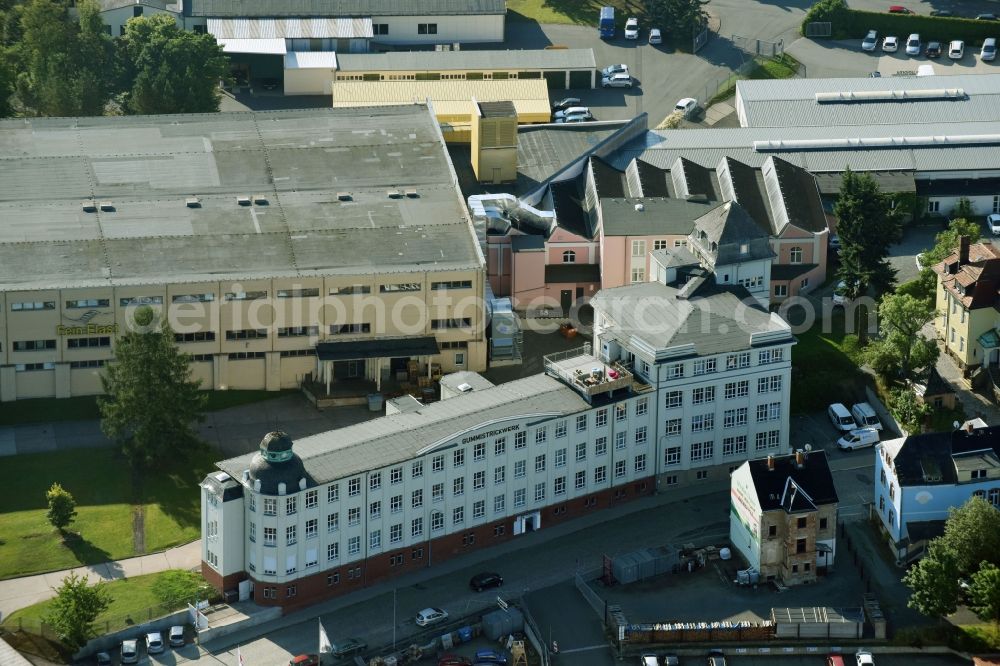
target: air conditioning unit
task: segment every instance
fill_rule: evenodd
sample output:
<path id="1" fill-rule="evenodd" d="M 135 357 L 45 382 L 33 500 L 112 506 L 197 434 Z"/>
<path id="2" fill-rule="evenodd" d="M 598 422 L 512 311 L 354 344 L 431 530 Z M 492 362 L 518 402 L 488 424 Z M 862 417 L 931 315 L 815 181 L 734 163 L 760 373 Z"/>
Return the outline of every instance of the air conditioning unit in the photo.
<path id="1" fill-rule="evenodd" d="M 249 196 L 238 196 L 236 201 L 239 206 L 249 206 L 253 203 Z"/>
<path id="2" fill-rule="evenodd" d="M 348 192 L 337 192 L 337 199 L 342 202 L 352 201 L 353 199 L 352 194 Z"/>
<path id="3" fill-rule="evenodd" d="M 92 213 L 97 212 L 97 206 L 96 202 L 91 200 L 92 201 L 84 201 L 82 204 L 82 208 L 83 212 Z"/>
<path id="4" fill-rule="evenodd" d="M 398 190 L 391 190 L 387 191 L 387 197 L 392 199 L 396 199 L 402 197 L 402 193 Z"/>
<path id="5" fill-rule="evenodd" d="M 408 198 L 418 198 L 419 196 L 418 192 L 414 189 L 409 189 L 405 190 L 405 196 Z"/>
<path id="6" fill-rule="evenodd" d="M 185 200 L 186 207 L 191 208 L 200 208 L 201 206 L 200 199 L 197 197 L 190 197 Z"/>
<path id="7" fill-rule="evenodd" d="M 267 199 L 266 195 L 260 194 L 255 194 L 253 197 L 254 204 L 259 206 L 264 205 L 268 205 L 269 203 L 268 199 Z"/>
<path id="8" fill-rule="evenodd" d="M 113 203 L 109 201 L 102 201 L 100 204 L 100 210 L 104 212 L 115 212 L 115 207 Z"/>

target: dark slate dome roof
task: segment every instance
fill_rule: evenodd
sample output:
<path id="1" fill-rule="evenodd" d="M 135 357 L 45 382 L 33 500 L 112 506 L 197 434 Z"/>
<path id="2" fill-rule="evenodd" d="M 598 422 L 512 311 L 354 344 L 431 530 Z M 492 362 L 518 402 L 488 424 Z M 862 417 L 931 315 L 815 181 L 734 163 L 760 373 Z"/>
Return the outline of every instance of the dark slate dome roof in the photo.
<path id="1" fill-rule="evenodd" d="M 275 431 L 267 434 L 261 442 L 258 453 L 252 459 L 249 470 L 249 480 L 252 487 L 256 487 L 256 481 L 260 482 L 259 493 L 265 495 L 279 495 L 279 484 L 285 484 L 285 494 L 298 493 L 300 480 L 306 478 L 307 487 L 315 485 L 306 472 L 302 461 L 293 451 L 293 441 L 285 432 Z"/>

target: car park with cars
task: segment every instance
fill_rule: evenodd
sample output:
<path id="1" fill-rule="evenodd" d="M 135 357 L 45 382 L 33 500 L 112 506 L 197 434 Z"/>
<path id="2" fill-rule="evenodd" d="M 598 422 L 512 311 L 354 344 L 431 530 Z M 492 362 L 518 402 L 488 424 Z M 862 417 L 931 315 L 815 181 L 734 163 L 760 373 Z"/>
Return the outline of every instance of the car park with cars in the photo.
<path id="1" fill-rule="evenodd" d="M 464 656 L 452 653 L 446 653 L 438 656 L 438 666 L 472 666 L 472 660 Z"/>
<path id="2" fill-rule="evenodd" d="M 95 659 L 97 666 L 112 666 L 112 660 L 110 654 L 107 652 L 102 651 L 95 654 Z"/>
<path id="3" fill-rule="evenodd" d="M 577 107 L 582 106 L 582 101 L 580 98 L 572 97 L 567 97 L 555 102 L 552 106 L 553 112 L 564 110 L 571 107 Z"/>
<path id="4" fill-rule="evenodd" d="M 145 635 L 145 640 L 148 654 L 155 654 L 162 653 L 166 649 L 160 632 L 150 632 Z"/>
<path id="5" fill-rule="evenodd" d="M 900 14 L 914 14 L 913 11 L 903 6 L 897 5 L 891 5 L 888 10 L 889 13 Z"/>
<path id="6" fill-rule="evenodd" d="M 874 658 L 871 652 L 867 650 L 858 650 L 856 654 L 856 662 L 857 666 L 874 666 L 875 663 Z"/>
<path id="7" fill-rule="evenodd" d="M 572 106 L 556 112 L 553 117 L 557 120 L 569 116 L 579 115 L 590 117 L 591 113 L 588 107 L 580 106 Z"/>
<path id="8" fill-rule="evenodd" d="M 353 654 L 362 652 L 368 649 L 368 644 L 357 638 L 350 637 L 339 641 L 332 645 L 332 652 L 335 658 L 342 658 Z"/>
<path id="9" fill-rule="evenodd" d="M 906 54 L 912 56 L 916 56 L 920 55 L 921 49 L 921 42 L 920 35 L 916 33 L 912 33 L 907 39 L 905 50 Z"/>
<path id="10" fill-rule="evenodd" d="M 171 647 L 183 647 L 185 644 L 185 631 L 183 625 L 174 625 L 169 629 L 168 636 L 168 642 Z"/>
<path id="11" fill-rule="evenodd" d="M 698 110 L 698 101 L 693 98 L 686 98 L 679 100 L 675 106 L 674 111 L 682 114 L 686 118 L 690 117 Z"/>
<path id="12" fill-rule="evenodd" d="M 932 41 L 927 44 L 925 51 L 925 56 L 928 58 L 935 58 L 940 57 L 942 50 L 941 43 L 936 41 Z"/>
<path id="13" fill-rule="evenodd" d="M 499 666 L 506 666 L 508 659 L 507 655 L 502 652 L 492 649 L 480 649 L 475 652 L 474 658 L 474 662 L 480 664 L 495 664 Z"/>
<path id="14" fill-rule="evenodd" d="M 853 404 L 851 408 L 851 414 L 860 428 L 873 428 L 877 430 L 882 430 L 883 426 L 877 414 L 869 402 L 862 402 Z"/>
<path id="15" fill-rule="evenodd" d="M 657 28 L 650 29 L 648 41 L 649 45 L 657 45 L 662 44 L 662 34 L 661 30 Z"/>
<path id="16" fill-rule="evenodd" d="M 606 77 L 621 73 L 625 74 L 629 74 L 629 67 L 625 64 L 614 64 L 608 66 L 601 70 L 602 77 Z"/>
<path id="17" fill-rule="evenodd" d="M 948 57 L 953 60 L 961 60 L 964 56 L 964 41 L 960 40 L 952 40 L 949 45 Z"/>
<path id="18" fill-rule="evenodd" d="M 892 53 L 897 52 L 899 43 L 898 41 L 898 37 L 894 36 L 887 36 L 883 39 L 882 46 L 882 52 Z"/>
<path id="19" fill-rule="evenodd" d="M 939 17 L 954 17 L 955 15 L 951 10 L 935 9 L 930 12 L 930 16 Z"/>
<path id="20" fill-rule="evenodd" d="M 975 16 L 976 20 L 989 21 L 996 21 L 998 20 L 996 15 L 992 13 L 982 13 Z"/>
<path id="21" fill-rule="evenodd" d="M 289 666 L 320 666 L 320 657 L 316 654 L 300 654 L 293 658 L 289 662 Z"/>
<path id="22" fill-rule="evenodd" d="M 869 30 L 862 42 L 862 50 L 871 52 L 876 49 L 878 42 L 878 34 L 876 30 Z"/>

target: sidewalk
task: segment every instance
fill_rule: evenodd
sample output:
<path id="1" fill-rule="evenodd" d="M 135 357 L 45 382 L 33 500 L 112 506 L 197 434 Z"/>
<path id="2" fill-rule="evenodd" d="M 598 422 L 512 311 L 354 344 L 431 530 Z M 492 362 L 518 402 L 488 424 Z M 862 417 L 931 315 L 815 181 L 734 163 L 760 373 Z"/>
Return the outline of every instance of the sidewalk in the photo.
<path id="1" fill-rule="evenodd" d="M 53 589 L 59 585 L 64 577 L 74 572 L 81 576 L 89 576 L 90 583 L 114 580 L 173 569 L 192 569 L 200 566 L 201 556 L 200 540 L 165 551 L 122 560 L 0 581 L 0 619 L 6 618 L 14 611 L 55 596 Z"/>
<path id="2" fill-rule="evenodd" d="M 978 417 L 983 419 L 989 425 L 1000 424 L 1000 408 L 985 397 L 967 387 L 961 370 L 953 358 L 945 352 L 941 341 L 937 336 L 932 323 L 928 323 L 921 331 L 921 335 L 935 341 L 941 351 L 937 363 L 936 368 L 941 377 L 956 390 L 957 397 L 965 411 L 967 420 Z"/>

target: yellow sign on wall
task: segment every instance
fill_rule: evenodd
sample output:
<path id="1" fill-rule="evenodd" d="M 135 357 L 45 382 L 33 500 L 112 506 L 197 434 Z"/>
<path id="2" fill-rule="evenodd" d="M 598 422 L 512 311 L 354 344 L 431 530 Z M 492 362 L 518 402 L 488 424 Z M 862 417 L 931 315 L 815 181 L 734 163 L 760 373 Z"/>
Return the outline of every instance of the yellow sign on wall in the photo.
<path id="1" fill-rule="evenodd" d="M 112 334 L 117 334 L 119 327 L 118 323 L 103 325 L 89 323 L 84 325 L 71 326 L 59 325 L 56 326 L 56 334 L 61 336 L 74 335 L 89 335 Z"/>

